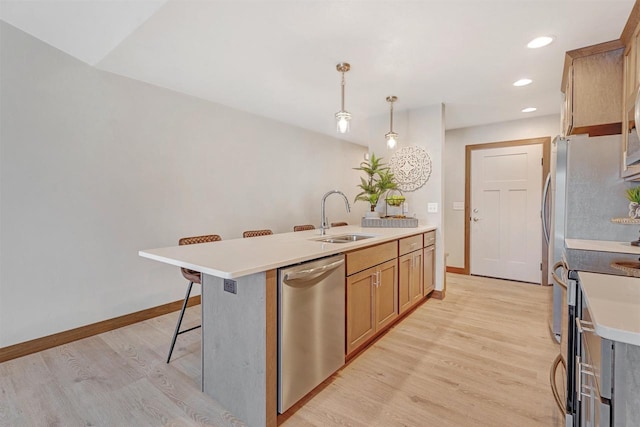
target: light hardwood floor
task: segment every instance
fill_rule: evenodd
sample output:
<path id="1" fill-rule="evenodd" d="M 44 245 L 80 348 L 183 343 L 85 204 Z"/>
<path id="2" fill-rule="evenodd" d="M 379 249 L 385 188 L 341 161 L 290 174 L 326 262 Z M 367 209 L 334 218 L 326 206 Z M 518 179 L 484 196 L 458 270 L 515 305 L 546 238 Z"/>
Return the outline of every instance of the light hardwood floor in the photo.
<path id="1" fill-rule="evenodd" d="M 429 300 L 338 373 L 297 411 L 281 420 L 283 426 L 559 426 L 564 424 L 550 392 L 548 376 L 550 366 L 560 347 L 551 342 L 546 323 L 546 303 L 550 289 L 532 285 L 452 274 L 448 274 L 447 296 L 443 301 Z M 178 313 L 174 313 L 0 364 L 0 426 L 196 426 L 237 426 L 243 424 L 199 391 L 200 365 L 199 331 L 180 335 L 170 366 L 163 362 Z M 199 306 L 188 310 L 185 327 L 199 323 Z"/>

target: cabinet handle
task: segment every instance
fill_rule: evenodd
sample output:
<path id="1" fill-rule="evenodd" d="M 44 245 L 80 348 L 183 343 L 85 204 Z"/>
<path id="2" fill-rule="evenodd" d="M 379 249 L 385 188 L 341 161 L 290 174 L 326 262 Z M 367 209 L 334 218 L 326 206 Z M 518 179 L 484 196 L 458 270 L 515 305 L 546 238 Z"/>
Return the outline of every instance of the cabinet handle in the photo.
<path id="1" fill-rule="evenodd" d="M 591 376 L 595 378 L 596 375 L 594 366 L 586 363 L 581 362 L 580 356 L 576 356 L 576 382 L 577 398 L 580 402 L 582 396 L 586 397 L 591 398 L 592 396 L 593 387 L 588 385 L 584 385 L 582 381 L 582 376 L 585 375 Z M 590 392 L 587 394 L 583 393 L 583 389 Z"/>
<path id="2" fill-rule="evenodd" d="M 593 396 L 594 388 L 590 386 L 583 385 L 582 387 L 584 387 L 579 392 L 578 394 L 579 396 L 584 397 L 591 399 Z M 589 393 L 585 393 L 583 390 L 585 390 Z M 582 399 L 577 399 L 580 400 Z"/>
<path id="3" fill-rule="evenodd" d="M 580 363 L 580 371 L 582 374 L 594 377 L 596 376 L 595 369 L 596 368 L 592 365 L 584 363 Z"/>
<path id="4" fill-rule="evenodd" d="M 381 271 L 379 270 L 377 270 L 376 273 L 377 278 L 376 283 L 376 287 L 379 287 L 380 285 L 380 277 Z"/>
<path id="5" fill-rule="evenodd" d="M 593 333 L 596 330 L 592 327 L 594 326 L 592 322 L 582 320 L 578 318 L 576 318 L 576 325 L 579 333 L 589 332 Z"/>
<path id="6" fill-rule="evenodd" d="M 576 379 L 576 390 L 578 391 L 577 396 L 577 400 L 581 402 L 581 393 L 579 392 L 582 388 L 582 384 L 580 368 L 581 364 L 580 360 L 580 356 L 575 356 L 575 364 L 577 372 Z"/>
<path id="7" fill-rule="evenodd" d="M 377 282 L 377 272 L 374 272 L 371 276 L 371 284 L 377 288 L 378 287 Z"/>

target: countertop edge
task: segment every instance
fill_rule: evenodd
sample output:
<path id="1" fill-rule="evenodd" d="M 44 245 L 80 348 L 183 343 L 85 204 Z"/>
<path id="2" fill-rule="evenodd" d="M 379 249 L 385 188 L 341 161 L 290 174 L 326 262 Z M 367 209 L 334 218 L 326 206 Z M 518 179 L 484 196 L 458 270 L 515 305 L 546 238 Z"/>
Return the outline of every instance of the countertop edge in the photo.
<path id="1" fill-rule="evenodd" d="M 141 257 L 171 265 L 182 268 L 186 268 L 191 270 L 198 271 L 202 273 L 224 278 L 230 279 L 234 278 L 229 273 L 185 262 L 171 258 L 165 257 L 151 253 L 141 250 L 137 253 Z"/>
<path id="2" fill-rule="evenodd" d="M 622 253 L 636 255 L 640 255 L 640 247 L 631 245 L 630 242 L 615 241 L 595 240 L 571 238 L 565 238 L 565 248 L 573 250 L 579 250 L 601 252 Z"/>
<path id="3" fill-rule="evenodd" d="M 396 240 L 415 235 L 437 230 L 437 226 L 423 225 L 415 228 L 398 228 L 396 235 L 377 236 L 372 238 L 344 244 L 330 244 L 336 247 L 316 253 L 299 256 L 268 263 L 258 263 L 247 268 L 241 268 L 230 271 L 221 270 L 154 253 L 152 251 L 160 251 L 180 247 L 176 246 L 142 250 L 138 252 L 138 256 L 182 268 L 186 268 L 206 274 L 226 279 L 235 279 L 257 273 L 296 264 L 303 262 L 347 252 Z M 367 231 L 356 231 L 357 234 L 375 233 L 376 228 L 367 228 Z M 339 235 L 350 231 L 335 229 L 333 233 L 327 235 Z M 236 240 L 244 242 L 251 242 L 255 240 L 238 238 L 230 240 Z M 300 240 L 310 240 L 307 235 L 300 234 Z M 279 234 L 260 237 L 265 238 L 275 237 Z"/>
<path id="4" fill-rule="evenodd" d="M 595 333 L 602 338 L 617 342 L 639 346 L 640 346 L 640 332 L 636 332 L 609 326 L 603 323 L 598 308 L 593 308 L 593 301 L 590 302 L 589 289 L 583 289 L 583 295 L 585 299 L 586 306 L 588 307 Z M 587 273 L 588 275 L 597 276 L 601 276 L 601 274 L 595 273 Z M 636 278 L 624 278 L 622 279 L 639 280 Z"/>

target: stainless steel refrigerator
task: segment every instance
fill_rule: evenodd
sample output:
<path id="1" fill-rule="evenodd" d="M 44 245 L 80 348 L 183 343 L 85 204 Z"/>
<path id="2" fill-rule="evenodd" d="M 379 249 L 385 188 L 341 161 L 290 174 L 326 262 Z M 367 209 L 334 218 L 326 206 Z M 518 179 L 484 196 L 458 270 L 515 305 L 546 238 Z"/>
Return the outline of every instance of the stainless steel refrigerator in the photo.
<path id="1" fill-rule="evenodd" d="M 629 185 L 620 178 L 622 144 L 621 135 L 590 137 L 582 135 L 565 138 L 557 137 L 552 141 L 549 190 L 543 210 L 549 232 L 549 272 L 551 276 L 553 266 L 562 259 L 565 238 L 618 241 L 634 241 L 638 236 L 629 236 L 629 228 L 611 222 L 611 217 L 626 217 L 628 203 L 625 197 L 625 191 Z M 550 305 L 549 322 L 552 333 L 560 342 L 562 311 L 562 287 L 554 283 L 553 288 L 553 301 Z M 549 283 L 553 282 L 550 276 Z"/>

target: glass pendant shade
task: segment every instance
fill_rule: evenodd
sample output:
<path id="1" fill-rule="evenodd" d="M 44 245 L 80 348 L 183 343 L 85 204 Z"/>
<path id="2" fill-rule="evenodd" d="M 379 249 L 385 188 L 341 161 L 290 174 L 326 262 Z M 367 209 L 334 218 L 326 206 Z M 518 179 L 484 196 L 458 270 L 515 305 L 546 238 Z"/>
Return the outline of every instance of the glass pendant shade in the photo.
<path id="1" fill-rule="evenodd" d="M 387 142 L 387 146 L 389 149 L 393 149 L 397 146 L 397 142 L 398 134 L 394 132 L 389 132 L 385 135 Z"/>
<path id="2" fill-rule="evenodd" d="M 338 133 L 344 134 L 350 131 L 350 126 L 351 114 L 345 110 L 344 106 L 345 94 L 345 82 L 344 73 L 350 71 L 350 64 L 346 63 L 340 63 L 336 65 L 336 69 L 342 74 L 341 87 L 341 109 L 335 114 L 336 122 L 336 129 Z"/>
<path id="3" fill-rule="evenodd" d="M 335 114 L 337 125 L 337 132 L 343 134 L 349 132 L 350 126 L 351 114 L 345 111 L 340 111 Z"/>

